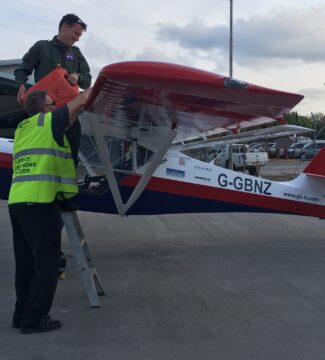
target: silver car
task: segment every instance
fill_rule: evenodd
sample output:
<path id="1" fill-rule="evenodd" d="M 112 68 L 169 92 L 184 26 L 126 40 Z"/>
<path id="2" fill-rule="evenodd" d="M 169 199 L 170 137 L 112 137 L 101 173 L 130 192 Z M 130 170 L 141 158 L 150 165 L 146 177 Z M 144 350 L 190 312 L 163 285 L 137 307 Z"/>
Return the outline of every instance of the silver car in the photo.
<path id="1" fill-rule="evenodd" d="M 325 140 L 316 140 L 316 141 L 305 145 L 301 150 L 299 157 L 300 160 L 307 160 L 312 159 L 315 155 L 319 153 L 321 149 L 325 146 Z"/>
<path id="2" fill-rule="evenodd" d="M 287 151 L 288 157 L 289 158 L 299 158 L 299 157 L 304 146 L 311 143 L 311 139 L 310 141 L 304 141 L 291 144 Z"/>

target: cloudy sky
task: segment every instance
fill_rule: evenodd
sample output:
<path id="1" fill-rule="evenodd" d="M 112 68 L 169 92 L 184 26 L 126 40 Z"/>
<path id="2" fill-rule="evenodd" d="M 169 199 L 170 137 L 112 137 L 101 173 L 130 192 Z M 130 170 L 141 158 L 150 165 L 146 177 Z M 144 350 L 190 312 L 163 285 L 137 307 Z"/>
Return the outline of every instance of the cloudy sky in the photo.
<path id="1" fill-rule="evenodd" d="M 229 0 L 91 0 L 16 0 L 3 2 L 1 6 L 1 37 L 0 60 L 21 58 L 33 43 L 41 39 L 50 39 L 57 34 L 58 23 L 63 15 L 70 12 L 75 13 L 88 24 L 88 29 L 77 44 L 87 58 L 94 79 L 103 66 L 115 62 L 130 60 L 148 60 L 173 62 L 212 71 L 227 76 L 229 71 Z M 259 85 L 302 94 L 306 97 L 295 109 L 302 115 L 312 112 L 325 112 L 325 0 L 234 0 L 234 51 L 233 76 L 238 79 Z"/>

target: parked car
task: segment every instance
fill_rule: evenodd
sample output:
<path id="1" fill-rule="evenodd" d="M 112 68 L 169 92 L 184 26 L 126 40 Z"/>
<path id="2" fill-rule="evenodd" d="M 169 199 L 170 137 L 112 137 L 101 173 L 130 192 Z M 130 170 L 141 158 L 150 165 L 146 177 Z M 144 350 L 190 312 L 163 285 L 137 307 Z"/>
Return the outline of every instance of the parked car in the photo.
<path id="1" fill-rule="evenodd" d="M 299 159 L 302 160 L 307 160 L 312 159 L 315 155 L 319 153 L 319 152 L 325 145 L 325 140 L 317 140 L 315 141 L 305 145 L 302 149 L 299 155 Z"/>
<path id="2" fill-rule="evenodd" d="M 262 152 L 264 151 L 263 146 L 263 144 L 257 143 L 258 144 L 254 144 L 250 145 L 250 151 L 253 152 Z"/>
<path id="3" fill-rule="evenodd" d="M 299 158 L 300 155 L 302 150 L 305 145 L 310 143 L 313 141 L 311 140 L 305 140 L 307 141 L 303 141 L 291 144 L 287 151 L 287 156 L 290 158 Z"/>
<path id="4" fill-rule="evenodd" d="M 268 153 L 270 158 L 284 158 L 286 155 L 286 150 L 282 148 L 279 148 L 275 142 L 274 144 L 269 147 Z"/>

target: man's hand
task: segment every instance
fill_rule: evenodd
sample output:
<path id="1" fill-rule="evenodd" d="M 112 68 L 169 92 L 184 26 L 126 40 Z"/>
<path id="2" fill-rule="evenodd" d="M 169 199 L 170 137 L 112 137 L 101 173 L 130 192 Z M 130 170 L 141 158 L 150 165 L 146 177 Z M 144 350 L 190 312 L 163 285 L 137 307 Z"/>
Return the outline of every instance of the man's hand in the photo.
<path id="1" fill-rule="evenodd" d="M 67 78 L 68 82 L 72 85 L 77 85 L 79 78 L 79 74 L 77 73 L 71 73 L 73 74 L 69 74 L 69 76 Z"/>
<path id="2" fill-rule="evenodd" d="M 20 105 L 21 104 L 21 100 L 20 99 L 22 95 L 26 92 L 26 88 L 24 84 L 21 84 L 19 87 L 19 89 L 17 95 L 17 101 Z"/>

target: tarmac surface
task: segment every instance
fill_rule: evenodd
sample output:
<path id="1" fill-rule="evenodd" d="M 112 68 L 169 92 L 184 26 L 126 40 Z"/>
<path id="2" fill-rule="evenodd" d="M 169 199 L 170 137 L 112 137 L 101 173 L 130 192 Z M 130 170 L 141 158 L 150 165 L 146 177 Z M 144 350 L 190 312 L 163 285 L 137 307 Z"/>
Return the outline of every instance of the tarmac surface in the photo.
<path id="1" fill-rule="evenodd" d="M 62 321 L 63 328 L 49 333 L 24 335 L 11 328 L 11 319 L 14 302 L 14 264 L 11 229 L 6 202 L 0 200 L 0 360 L 66 360 L 70 359 L 163 360 L 217 359 L 221 360 L 300 359 L 323 360 L 325 352 L 325 222 L 317 219 L 297 216 L 254 214 L 205 214 L 119 217 L 113 215 L 78 213 L 106 294 L 101 300 L 101 308 L 91 309 L 78 272 L 68 272 L 66 279 L 59 282 L 51 316 Z M 69 253 L 68 244 L 64 233 L 64 252 Z"/>
<path id="2" fill-rule="evenodd" d="M 271 159 L 266 165 L 261 167 L 260 174 L 261 177 L 268 178 L 275 181 L 283 181 L 292 179 L 301 173 L 310 162 L 309 160 L 289 159 Z"/>

